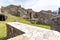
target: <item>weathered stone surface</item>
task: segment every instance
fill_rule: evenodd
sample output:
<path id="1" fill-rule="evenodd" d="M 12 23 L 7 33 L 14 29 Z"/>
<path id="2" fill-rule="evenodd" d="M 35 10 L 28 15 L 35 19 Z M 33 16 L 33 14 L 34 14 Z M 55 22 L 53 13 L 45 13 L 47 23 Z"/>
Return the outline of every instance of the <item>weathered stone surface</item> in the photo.
<path id="1" fill-rule="evenodd" d="M 12 5 L 10 5 L 6 7 L 3 7 L 0 9 L 2 13 L 7 12 L 13 15 L 21 17 L 31 21 L 31 22 L 37 24 L 35 23 L 42 24 L 49 24 L 50 25 L 52 30 L 55 30 L 60 31 L 60 22 L 59 24 L 60 20 L 60 17 L 57 16 L 60 16 L 60 15 L 53 14 L 53 12 L 49 11 L 51 10 L 45 11 L 43 10 L 39 12 L 36 12 L 31 9 L 25 9 L 20 6 Z M 57 18 L 56 19 L 56 17 L 57 17 Z"/>
<path id="2" fill-rule="evenodd" d="M 10 5 L 6 7 L 1 7 L 1 12 L 6 12 L 16 16 L 20 16 L 18 17 L 22 16 L 21 17 L 26 14 L 26 13 L 25 9 L 20 6 L 12 5 Z"/>
<path id="3" fill-rule="evenodd" d="M 53 17 L 51 23 L 51 29 L 54 30 L 60 31 L 60 16 L 56 16 L 58 17 Z"/>
<path id="4" fill-rule="evenodd" d="M 1 7 L 1 12 L 7 12 L 13 15 L 17 16 L 28 19 L 33 19 L 34 17 L 32 16 L 36 13 L 31 9 L 25 9 L 20 6 L 12 5 L 10 5 L 6 7 Z M 31 15 L 30 16 L 30 14 L 31 14 Z"/>
<path id="5" fill-rule="evenodd" d="M 50 24 L 51 20 L 51 18 L 58 16 L 59 15 L 53 14 L 54 13 L 50 10 L 46 11 L 43 10 L 39 12 L 36 12 L 31 9 L 25 9 L 20 6 L 12 5 L 10 5 L 6 7 L 1 7 L 1 12 L 7 12 L 11 14 L 25 19 L 29 20 L 33 23 L 44 24 Z"/>
<path id="6" fill-rule="evenodd" d="M 51 18 L 55 17 L 56 16 L 58 15 L 54 14 L 52 13 L 54 12 L 45 11 L 43 10 L 38 13 L 40 13 L 38 18 L 38 22 L 42 24 L 50 24 L 51 20 Z"/>
<path id="7" fill-rule="evenodd" d="M 48 29 L 40 28 L 35 26 L 27 25 L 28 24 L 18 23 L 18 22 L 7 23 L 7 25 L 9 25 L 8 28 L 10 27 L 12 28 L 13 27 L 13 29 L 16 28 L 17 30 L 16 31 L 18 30 L 20 30 L 20 31 L 25 32 L 24 34 L 21 35 L 19 35 L 9 39 L 8 40 L 60 40 L 60 33 L 56 31 L 53 31 L 53 30 L 48 30 Z M 17 32 L 16 34 L 21 33 L 21 32 Z M 12 31 L 9 31 L 9 32 L 12 32 Z M 7 36 L 9 36 L 9 34 Z M 11 35 L 13 35 L 12 33 Z M 15 30 L 14 30 L 15 31 Z M 14 33 L 14 32 L 13 32 Z"/>
<path id="8" fill-rule="evenodd" d="M 3 14 L 4 12 L 10 13 L 11 15 L 14 15 L 23 18 L 30 21 L 31 23 L 35 23 L 35 24 L 47 24 L 51 26 L 51 29 L 54 29 L 54 30 L 60 30 L 59 27 L 60 26 L 59 23 L 60 21 L 59 22 L 57 18 L 54 19 L 54 17 L 57 17 L 60 16 L 60 15 L 53 14 L 53 12 L 49 10 L 47 11 L 42 10 L 42 11 L 39 12 L 36 12 L 31 9 L 25 9 L 20 6 L 16 6 L 16 5 L 10 5 L 6 7 L 1 7 L 1 9 L 0 9 Z M 56 20 L 56 22 L 54 20 Z M 53 18 L 53 19 L 52 19 Z M 54 20 L 53 19 L 54 19 Z M 57 22 L 57 23 L 56 23 Z"/>
<path id="9" fill-rule="evenodd" d="M 7 38 L 12 38 L 16 36 L 24 34 L 25 33 L 21 31 L 7 24 Z"/>

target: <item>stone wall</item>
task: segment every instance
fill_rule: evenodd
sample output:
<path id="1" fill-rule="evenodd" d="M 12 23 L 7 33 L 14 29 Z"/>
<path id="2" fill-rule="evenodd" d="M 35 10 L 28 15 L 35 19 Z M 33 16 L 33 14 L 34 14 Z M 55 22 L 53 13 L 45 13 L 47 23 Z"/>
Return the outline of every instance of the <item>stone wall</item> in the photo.
<path id="1" fill-rule="evenodd" d="M 35 12 L 31 9 L 25 9 L 20 6 L 12 5 L 10 5 L 6 7 L 1 7 L 1 12 L 6 12 L 11 14 L 17 16 L 27 19 L 34 19 Z M 31 15 L 30 16 L 30 14 L 31 14 Z"/>
<path id="2" fill-rule="evenodd" d="M 58 17 L 53 17 L 51 21 L 51 29 L 54 30 L 59 31 L 60 33 L 60 16 L 56 16 Z"/>
<path id="3" fill-rule="evenodd" d="M 39 12 L 36 12 L 31 9 L 24 9 L 23 7 L 14 5 L 10 5 L 6 7 L 1 7 L 1 12 L 4 13 L 2 12 L 7 12 L 11 14 L 12 15 L 17 16 L 23 18 L 27 20 L 29 20 L 33 23 L 44 24 L 50 24 L 51 17 L 52 18 L 56 16 L 58 15 L 54 14 L 53 13 L 51 10 L 45 11 L 43 10 Z"/>
<path id="4" fill-rule="evenodd" d="M 23 15 L 23 12 L 21 11 L 22 8 L 21 8 L 21 6 L 10 5 L 6 7 L 1 7 L 1 12 L 6 12 L 16 16 L 20 16 L 20 13 L 22 12 Z M 20 11 L 19 11 L 20 8 Z M 23 10 L 24 11 L 24 10 Z M 20 12 L 21 11 L 21 12 Z"/>
<path id="5" fill-rule="evenodd" d="M 27 13 L 28 19 L 34 19 L 34 16 L 32 16 L 36 13 L 31 9 L 27 9 Z"/>
<path id="6" fill-rule="evenodd" d="M 8 40 L 10 38 L 12 38 L 16 36 L 24 34 L 25 33 L 17 29 L 12 26 L 7 24 L 7 36 Z"/>
<path id="7" fill-rule="evenodd" d="M 58 15 L 54 14 L 52 13 L 54 12 L 45 11 L 41 11 L 38 13 L 40 13 L 38 17 L 38 22 L 41 24 L 48 24 L 49 25 L 51 21 L 51 17 L 52 18 Z"/>

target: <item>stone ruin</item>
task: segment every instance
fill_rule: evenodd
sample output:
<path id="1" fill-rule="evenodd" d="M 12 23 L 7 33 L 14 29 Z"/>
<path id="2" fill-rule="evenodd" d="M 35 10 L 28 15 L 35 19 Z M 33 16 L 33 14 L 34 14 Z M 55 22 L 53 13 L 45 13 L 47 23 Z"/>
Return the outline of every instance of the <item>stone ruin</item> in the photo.
<path id="1" fill-rule="evenodd" d="M 41 11 L 40 12 L 36 12 L 31 9 L 24 9 L 24 8 L 22 8 L 21 6 L 16 6 L 16 5 L 10 5 L 6 7 L 1 7 L 1 11 L 3 13 L 7 12 L 7 13 L 10 13 L 11 15 L 17 16 L 27 20 L 30 21 L 31 23 L 35 23 L 35 24 L 46 24 L 51 26 L 51 29 L 55 29 L 56 27 L 54 28 L 54 26 L 58 26 L 57 24 L 59 23 L 56 19 L 53 18 L 56 17 L 60 16 L 60 15 L 57 15 L 55 14 L 52 11 L 49 10 L 48 11 L 44 11 L 44 10 Z M 58 23 L 56 23 L 56 25 L 54 25 L 55 24 L 55 21 L 53 21 L 54 23 L 52 23 L 52 21 L 53 19 L 56 20 Z M 59 31 L 59 27 L 57 27 Z M 54 25 L 54 26 L 53 26 Z"/>
<path id="2" fill-rule="evenodd" d="M 16 5 L 10 5 L 6 7 L 1 7 L 1 11 L 3 13 L 6 12 L 16 16 L 21 17 L 32 22 L 32 23 L 38 23 L 38 24 L 41 23 L 41 24 L 48 24 L 48 20 L 49 20 L 49 18 L 51 18 L 51 15 L 53 12 L 50 11 L 49 9 L 48 11 L 36 12 L 31 9 L 25 9 L 20 6 L 16 6 Z M 44 19 L 46 19 L 45 21 Z M 46 15 L 46 14 L 48 14 Z M 50 16 L 48 17 L 48 16 Z M 54 14 L 55 15 L 55 14 Z M 46 17 L 47 17 L 47 18 Z M 46 21 L 47 20 L 47 21 Z M 42 22 L 43 21 L 43 22 Z"/>
<path id="3" fill-rule="evenodd" d="M 58 17 L 53 17 L 51 20 L 51 25 L 50 25 L 52 30 L 55 30 L 60 32 L 60 16 L 56 16 Z"/>
<path id="4" fill-rule="evenodd" d="M 37 12 L 36 12 L 31 9 L 24 9 L 23 7 L 14 5 L 10 5 L 6 7 L 1 7 L 1 11 L 2 13 L 6 12 L 19 17 L 23 18 L 32 22 L 32 23 L 45 24 L 49 24 L 49 21 L 51 17 L 55 15 L 55 16 L 57 15 L 53 14 L 53 12 L 49 10 L 47 11 L 41 10 L 43 11 Z"/>
<path id="5" fill-rule="evenodd" d="M 39 12 L 36 12 L 31 9 L 25 9 L 20 6 L 12 5 L 10 5 L 6 7 L 1 7 L 1 12 L 4 13 L 6 12 L 12 15 L 20 17 L 28 20 L 31 21 L 31 22 L 37 19 L 39 18 L 37 18 L 38 14 L 37 13 Z M 33 23 L 34 23 L 35 22 L 33 22 Z"/>

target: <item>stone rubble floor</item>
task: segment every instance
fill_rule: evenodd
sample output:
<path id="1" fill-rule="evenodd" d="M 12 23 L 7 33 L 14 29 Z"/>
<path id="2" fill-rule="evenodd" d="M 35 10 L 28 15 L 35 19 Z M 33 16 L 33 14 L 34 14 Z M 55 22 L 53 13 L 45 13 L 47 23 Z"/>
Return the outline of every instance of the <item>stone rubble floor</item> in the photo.
<path id="1" fill-rule="evenodd" d="M 18 28 L 17 29 L 22 31 L 26 33 L 21 35 L 20 35 L 13 38 L 7 39 L 10 40 L 60 40 L 60 32 L 52 30 L 50 30 L 38 27 L 25 24 L 17 22 L 13 22 L 9 23 L 6 23 L 14 27 L 14 28 Z"/>

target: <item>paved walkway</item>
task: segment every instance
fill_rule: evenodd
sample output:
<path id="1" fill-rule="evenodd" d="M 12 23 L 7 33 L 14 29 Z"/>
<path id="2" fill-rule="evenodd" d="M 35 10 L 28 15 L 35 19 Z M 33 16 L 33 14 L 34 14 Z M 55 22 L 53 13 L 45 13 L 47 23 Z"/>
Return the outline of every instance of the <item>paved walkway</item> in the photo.
<path id="1" fill-rule="evenodd" d="M 17 36 L 13 38 L 7 40 L 60 40 L 60 33 L 56 31 L 46 29 L 42 28 L 41 28 L 34 26 L 29 25 L 17 22 L 12 22 L 10 23 L 6 23 L 14 27 L 14 28 L 18 28 L 17 29 L 22 31 L 26 33 L 25 34 Z"/>

